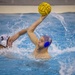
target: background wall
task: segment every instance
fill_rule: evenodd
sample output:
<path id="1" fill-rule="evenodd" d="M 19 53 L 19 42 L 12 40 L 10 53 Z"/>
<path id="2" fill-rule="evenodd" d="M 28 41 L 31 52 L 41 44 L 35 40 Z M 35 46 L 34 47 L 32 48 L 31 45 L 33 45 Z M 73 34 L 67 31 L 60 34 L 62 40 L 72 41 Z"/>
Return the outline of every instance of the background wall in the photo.
<path id="1" fill-rule="evenodd" d="M 0 5 L 37 5 L 44 1 L 48 2 L 49 3 L 52 5 L 75 5 L 75 0 L 0 0 Z"/>

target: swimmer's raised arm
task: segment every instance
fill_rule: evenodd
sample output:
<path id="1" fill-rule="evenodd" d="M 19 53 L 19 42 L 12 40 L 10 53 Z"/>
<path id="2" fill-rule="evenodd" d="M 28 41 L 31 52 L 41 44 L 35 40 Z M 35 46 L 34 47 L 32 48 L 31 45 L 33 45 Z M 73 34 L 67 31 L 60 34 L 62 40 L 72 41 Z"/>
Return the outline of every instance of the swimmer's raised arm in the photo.
<path id="1" fill-rule="evenodd" d="M 32 42 L 36 45 L 38 43 L 38 39 L 34 33 L 35 28 L 47 17 L 45 16 L 41 16 L 41 17 L 28 28 L 27 32 Z"/>
<path id="2" fill-rule="evenodd" d="M 8 39 L 8 44 L 6 44 L 10 47 L 11 47 L 13 42 L 22 35 L 26 33 L 28 28 L 24 29 L 15 34 Z"/>

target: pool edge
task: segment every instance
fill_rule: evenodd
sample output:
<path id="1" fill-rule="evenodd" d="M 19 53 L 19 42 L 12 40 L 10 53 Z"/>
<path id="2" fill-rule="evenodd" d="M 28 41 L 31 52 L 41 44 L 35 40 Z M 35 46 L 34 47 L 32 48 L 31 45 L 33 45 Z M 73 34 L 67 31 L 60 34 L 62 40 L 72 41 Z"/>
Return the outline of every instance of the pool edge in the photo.
<path id="1" fill-rule="evenodd" d="M 5 5 L 7 6 L 1 5 L 0 8 L 0 13 L 38 13 L 38 6 L 9 6 Z M 75 12 L 75 5 L 62 5 L 64 6 L 61 5 L 59 6 L 52 6 L 52 13 L 58 13 L 71 12 Z"/>

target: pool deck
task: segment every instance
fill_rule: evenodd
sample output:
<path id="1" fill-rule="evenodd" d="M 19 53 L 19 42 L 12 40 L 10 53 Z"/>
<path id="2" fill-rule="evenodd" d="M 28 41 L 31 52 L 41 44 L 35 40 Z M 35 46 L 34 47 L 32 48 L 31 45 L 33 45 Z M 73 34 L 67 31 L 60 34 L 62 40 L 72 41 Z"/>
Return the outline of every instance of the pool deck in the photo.
<path id="1" fill-rule="evenodd" d="M 0 13 L 3 13 L 1 14 L 6 13 L 38 13 L 38 6 L 16 6 L 8 5 L 10 6 L 5 5 L 7 6 L 0 5 Z M 64 6 L 52 6 L 52 12 L 57 13 L 70 12 L 75 12 L 75 5 L 66 5 Z"/>

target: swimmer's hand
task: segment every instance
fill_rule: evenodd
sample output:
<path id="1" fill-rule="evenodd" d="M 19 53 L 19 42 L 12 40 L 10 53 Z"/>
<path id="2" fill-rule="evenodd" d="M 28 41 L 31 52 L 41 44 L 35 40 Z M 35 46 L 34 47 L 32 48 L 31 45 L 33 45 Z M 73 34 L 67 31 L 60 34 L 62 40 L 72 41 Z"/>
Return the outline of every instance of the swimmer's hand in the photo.
<path id="1" fill-rule="evenodd" d="M 12 44 L 13 42 L 11 38 L 8 39 L 7 47 L 12 47 Z"/>
<path id="2" fill-rule="evenodd" d="M 41 16 L 40 19 L 42 21 L 48 16 Z"/>

